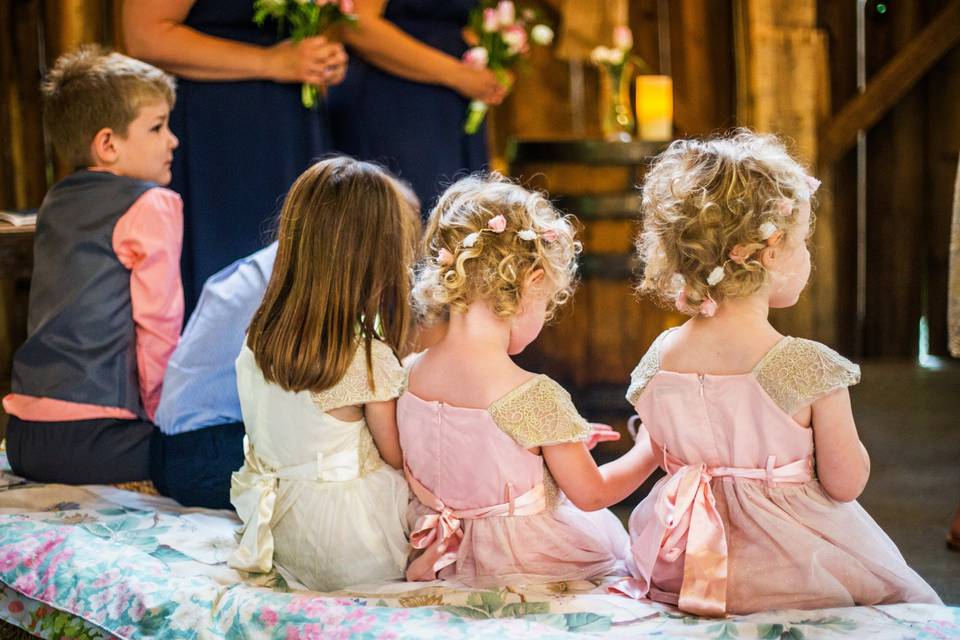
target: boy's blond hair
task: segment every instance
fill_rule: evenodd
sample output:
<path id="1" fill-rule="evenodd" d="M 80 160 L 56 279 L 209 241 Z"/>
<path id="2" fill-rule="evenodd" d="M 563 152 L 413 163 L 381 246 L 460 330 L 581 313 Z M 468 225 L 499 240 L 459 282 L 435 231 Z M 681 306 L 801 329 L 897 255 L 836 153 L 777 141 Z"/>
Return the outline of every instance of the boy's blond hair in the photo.
<path id="1" fill-rule="evenodd" d="M 812 197 L 806 171 L 788 152 L 783 143 L 774 135 L 757 134 L 745 129 L 738 129 L 728 136 L 704 140 L 679 140 L 672 143 L 656 160 L 647 172 L 642 187 L 643 226 L 635 244 L 644 273 L 638 292 L 655 296 L 668 305 L 674 305 L 682 292 L 684 312 L 698 314 L 701 304 L 708 299 L 718 302 L 724 298 L 749 295 L 762 287 L 769 276 L 760 261 L 760 250 L 766 246 L 770 230 L 782 230 L 788 237 L 797 232 L 798 203 Z M 746 257 L 741 261 L 732 260 L 730 254 L 737 246 Z"/>
<path id="2" fill-rule="evenodd" d="M 574 220 L 558 212 L 542 194 L 526 189 L 495 173 L 487 175 L 476 174 L 460 180 L 446 190 L 431 213 L 424 240 L 424 253 L 413 294 L 418 311 L 428 322 L 448 317 L 450 309 L 464 311 L 475 300 L 486 300 L 497 315 L 506 318 L 518 313 L 525 280 L 535 269 L 542 269 L 552 288 L 547 311 L 551 313 L 571 297 L 576 285 L 577 268 L 576 257 L 582 247 L 575 239 Z M 499 216 L 503 216 L 503 230 L 497 233 L 498 224 L 490 222 Z"/>
<path id="3" fill-rule="evenodd" d="M 109 128 L 122 138 L 126 136 L 129 124 L 136 118 L 140 108 L 147 103 L 165 101 L 172 108 L 175 101 L 175 81 L 173 77 L 152 65 L 118 53 L 107 51 L 96 45 L 83 45 L 77 49 L 60 56 L 42 85 L 44 100 L 44 127 L 55 148 L 64 160 L 76 167 L 89 166 L 93 160 L 90 155 L 90 145 L 96 133 L 102 129 Z"/>

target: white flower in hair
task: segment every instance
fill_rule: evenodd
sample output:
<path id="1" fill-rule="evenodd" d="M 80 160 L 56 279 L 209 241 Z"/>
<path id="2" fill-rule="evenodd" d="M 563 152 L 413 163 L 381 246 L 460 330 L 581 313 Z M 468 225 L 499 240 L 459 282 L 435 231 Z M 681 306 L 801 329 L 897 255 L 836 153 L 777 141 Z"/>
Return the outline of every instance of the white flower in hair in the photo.
<path id="1" fill-rule="evenodd" d="M 672 274 L 670 281 L 670 285 L 672 289 L 679 290 L 683 288 L 686 284 L 686 280 L 682 274 L 676 272 Z"/>
<path id="2" fill-rule="evenodd" d="M 479 237 L 480 233 L 478 232 L 473 232 L 465 237 L 462 243 L 464 247 L 470 248 L 474 247 Z"/>
<path id="3" fill-rule="evenodd" d="M 537 235 L 535 231 L 531 229 L 524 229 L 517 233 L 517 236 L 521 239 L 525 241 L 532 241 L 536 239 Z"/>
<path id="4" fill-rule="evenodd" d="M 725 276 L 725 269 L 721 266 L 716 266 L 710 273 L 707 278 L 707 282 L 709 286 L 714 286 L 723 280 Z"/>
<path id="5" fill-rule="evenodd" d="M 779 229 L 773 222 L 767 221 L 760 226 L 758 230 L 760 236 L 762 240 L 767 240 L 773 236 Z"/>

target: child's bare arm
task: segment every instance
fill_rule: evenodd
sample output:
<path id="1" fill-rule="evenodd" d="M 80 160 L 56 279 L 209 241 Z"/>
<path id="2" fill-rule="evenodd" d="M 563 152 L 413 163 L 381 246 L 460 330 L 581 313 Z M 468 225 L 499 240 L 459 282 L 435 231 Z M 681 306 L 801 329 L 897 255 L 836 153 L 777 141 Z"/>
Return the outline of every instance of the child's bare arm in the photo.
<path id="1" fill-rule="evenodd" d="M 399 469 L 403 467 L 403 457 L 399 439 L 399 435 L 396 418 L 396 399 L 385 401 L 364 403 L 364 414 L 375 443 L 383 460 L 392 467 Z"/>
<path id="2" fill-rule="evenodd" d="M 656 468 L 658 457 L 645 430 L 631 450 L 623 456 L 598 468 L 584 442 L 543 446 L 542 454 L 550 471 L 560 488 L 575 506 L 586 511 L 592 511 L 607 507 L 622 500 L 639 487 Z"/>
<path id="3" fill-rule="evenodd" d="M 847 389 L 841 389 L 815 401 L 812 406 L 812 424 L 814 431 L 817 473 L 821 484 L 828 495 L 837 501 L 846 502 L 854 500 L 860 495 L 868 480 L 870 469 L 869 455 L 858 436 Z"/>

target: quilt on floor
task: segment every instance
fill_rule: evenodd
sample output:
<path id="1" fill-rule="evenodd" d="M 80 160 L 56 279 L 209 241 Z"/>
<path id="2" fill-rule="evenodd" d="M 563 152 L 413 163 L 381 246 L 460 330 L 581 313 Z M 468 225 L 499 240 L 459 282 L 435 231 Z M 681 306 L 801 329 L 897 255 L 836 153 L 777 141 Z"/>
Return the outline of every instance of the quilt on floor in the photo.
<path id="1" fill-rule="evenodd" d="M 662 606 L 606 594 L 602 585 L 582 582 L 475 591 L 447 583 L 371 585 L 333 594 L 314 594 L 276 572 L 262 576 L 238 572 L 226 566 L 239 522 L 227 512 L 183 508 L 168 499 L 104 487 L 70 487 L 59 485 L 28 485 L 0 491 L 0 618 L 44 638 L 392 638 L 448 637 L 453 638 L 649 637 L 664 638 L 952 638 L 960 637 L 960 609 L 919 604 L 809 611 L 780 611 L 716 620 L 687 616 Z"/>

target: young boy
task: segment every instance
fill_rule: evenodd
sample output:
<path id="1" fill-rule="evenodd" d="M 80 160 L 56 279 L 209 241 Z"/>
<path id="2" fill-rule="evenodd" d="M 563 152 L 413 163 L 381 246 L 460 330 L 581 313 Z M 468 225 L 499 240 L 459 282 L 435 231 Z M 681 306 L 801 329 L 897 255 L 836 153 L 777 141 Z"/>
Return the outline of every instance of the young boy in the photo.
<path id="1" fill-rule="evenodd" d="M 59 58 L 43 86 L 45 102 L 44 125 L 57 151 L 78 169 L 51 188 L 39 209 L 29 303 L 28 339 L 14 354 L 12 392 L 2 400 L 9 417 L 6 448 L 14 472 L 32 480 L 75 484 L 124 482 L 149 479 L 149 445 L 164 372 L 182 326 L 183 298 L 179 267 L 182 233 L 182 202 L 177 194 L 160 186 L 170 183 L 172 155 L 179 142 L 168 127 L 168 116 L 176 97 L 173 78 L 149 64 L 88 45 Z"/>

